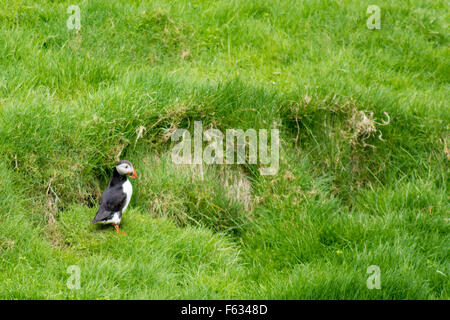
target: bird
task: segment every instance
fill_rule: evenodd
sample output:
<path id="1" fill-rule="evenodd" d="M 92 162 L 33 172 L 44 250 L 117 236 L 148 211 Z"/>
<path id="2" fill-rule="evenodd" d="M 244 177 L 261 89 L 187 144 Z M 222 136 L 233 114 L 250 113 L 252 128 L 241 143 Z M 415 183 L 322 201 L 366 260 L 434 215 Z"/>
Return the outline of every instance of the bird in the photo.
<path id="1" fill-rule="evenodd" d="M 116 230 L 116 234 L 119 234 L 119 226 L 121 222 L 122 215 L 128 206 L 130 202 L 133 190 L 132 185 L 128 179 L 128 177 L 135 179 L 137 178 L 137 173 L 130 161 L 122 160 L 117 163 L 114 169 L 113 175 L 108 186 L 101 196 L 97 213 L 91 223 L 106 224 L 112 224 Z"/>

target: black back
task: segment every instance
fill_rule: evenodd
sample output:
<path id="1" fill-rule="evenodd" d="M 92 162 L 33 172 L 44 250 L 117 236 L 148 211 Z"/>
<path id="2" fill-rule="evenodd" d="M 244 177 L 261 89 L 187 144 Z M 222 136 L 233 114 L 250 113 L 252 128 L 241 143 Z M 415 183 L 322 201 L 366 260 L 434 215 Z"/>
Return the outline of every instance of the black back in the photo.
<path id="1" fill-rule="evenodd" d="M 113 176 L 107 188 L 102 195 L 99 204 L 99 208 L 97 213 L 95 217 L 91 222 L 93 223 L 109 219 L 113 217 L 114 213 L 119 212 L 120 216 L 126 201 L 126 195 L 123 191 L 122 186 L 127 180 L 127 177 L 120 175 L 116 168 L 114 168 Z M 127 162 L 126 160 L 119 162 L 120 163 Z"/>

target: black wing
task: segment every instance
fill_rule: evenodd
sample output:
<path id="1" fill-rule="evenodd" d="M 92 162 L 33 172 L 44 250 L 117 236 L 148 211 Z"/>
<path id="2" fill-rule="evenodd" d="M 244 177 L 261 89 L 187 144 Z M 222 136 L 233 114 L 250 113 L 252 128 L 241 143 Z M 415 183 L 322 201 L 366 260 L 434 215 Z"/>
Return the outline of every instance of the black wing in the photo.
<path id="1" fill-rule="evenodd" d="M 119 212 L 123 209 L 126 201 L 126 194 L 123 192 L 121 187 L 117 188 L 109 188 L 103 193 L 99 203 L 99 208 L 95 218 L 91 221 L 92 223 L 104 220 L 112 217 L 114 213 Z"/>

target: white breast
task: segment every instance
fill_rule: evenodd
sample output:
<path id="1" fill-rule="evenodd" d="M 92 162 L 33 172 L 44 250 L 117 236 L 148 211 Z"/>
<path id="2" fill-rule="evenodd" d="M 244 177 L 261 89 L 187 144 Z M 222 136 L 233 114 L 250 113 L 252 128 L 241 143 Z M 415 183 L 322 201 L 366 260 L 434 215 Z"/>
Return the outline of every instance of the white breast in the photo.
<path id="1" fill-rule="evenodd" d="M 122 191 L 126 194 L 126 198 L 124 208 L 123 206 L 122 213 L 123 213 L 127 207 L 131 199 L 132 193 L 132 186 L 128 179 L 122 186 Z M 98 222 L 98 223 L 103 224 L 112 224 L 110 223 L 116 224 L 120 224 L 121 220 L 121 215 L 120 217 L 119 212 L 115 212 L 112 218 L 108 220 Z"/>
<path id="2" fill-rule="evenodd" d="M 123 213 L 126 209 L 130 202 L 133 190 L 132 185 L 128 179 L 127 180 L 122 186 L 123 191 L 126 195 L 126 201 L 123 209 L 122 212 Z"/>

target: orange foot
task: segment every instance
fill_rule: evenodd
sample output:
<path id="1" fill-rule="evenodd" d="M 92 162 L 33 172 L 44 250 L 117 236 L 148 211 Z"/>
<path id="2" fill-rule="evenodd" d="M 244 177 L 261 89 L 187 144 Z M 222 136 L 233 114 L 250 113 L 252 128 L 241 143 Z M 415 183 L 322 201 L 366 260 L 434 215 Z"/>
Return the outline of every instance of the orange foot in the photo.
<path id="1" fill-rule="evenodd" d="M 128 235 L 124 232 L 120 232 L 119 229 L 119 225 L 117 224 L 113 224 L 114 227 L 117 235 L 119 234 L 127 236 L 125 235 Z"/>

